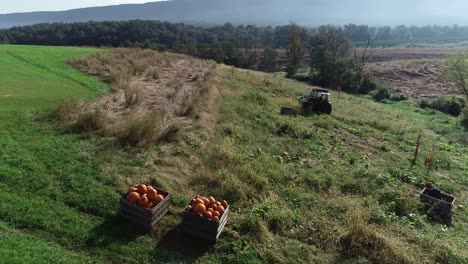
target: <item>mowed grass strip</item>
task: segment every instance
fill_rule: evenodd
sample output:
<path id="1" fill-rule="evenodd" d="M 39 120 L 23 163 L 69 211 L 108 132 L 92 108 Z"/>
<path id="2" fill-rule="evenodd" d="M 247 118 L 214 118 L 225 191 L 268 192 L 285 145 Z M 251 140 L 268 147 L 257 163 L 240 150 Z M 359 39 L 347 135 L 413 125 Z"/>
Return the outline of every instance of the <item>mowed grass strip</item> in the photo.
<path id="1" fill-rule="evenodd" d="M 74 252 L 65 250 L 60 246 L 46 241 L 33 235 L 28 234 L 9 227 L 4 223 L 0 221 L 0 255 L 4 261 L 7 259 L 9 263 L 72 263 L 70 264 L 79 263 L 92 263 L 92 259 L 78 254 Z"/>
<path id="2" fill-rule="evenodd" d="M 14 262 L 61 263 L 71 263 L 102 262 L 101 255 L 113 255 L 105 248 L 124 243 L 131 243 L 140 232 L 135 232 L 118 219 L 114 220 L 118 210 L 118 200 L 120 195 L 111 185 L 105 184 L 100 176 L 99 165 L 94 158 L 96 148 L 92 140 L 82 140 L 78 136 L 67 133 L 64 128 L 48 119 L 49 109 L 60 103 L 63 99 L 92 97 L 105 90 L 108 86 L 96 78 L 84 75 L 68 66 L 66 60 L 73 57 L 90 55 L 101 50 L 94 49 L 50 47 L 2 46 L 0 48 L 0 127 L 0 259 L 9 259 Z M 117 252 L 116 257 L 120 262 L 132 262 L 121 256 Z"/>
<path id="3" fill-rule="evenodd" d="M 71 98 L 83 98 L 90 97 L 99 92 L 105 91 L 107 86 L 94 77 L 84 75 L 70 67 L 65 61 L 71 58 L 86 56 L 98 52 L 98 49 L 87 49 L 73 48 L 0 45 L 0 102 L 2 111 L 7 110 L 44 107 L 50 106 L 64 99 Z"/>

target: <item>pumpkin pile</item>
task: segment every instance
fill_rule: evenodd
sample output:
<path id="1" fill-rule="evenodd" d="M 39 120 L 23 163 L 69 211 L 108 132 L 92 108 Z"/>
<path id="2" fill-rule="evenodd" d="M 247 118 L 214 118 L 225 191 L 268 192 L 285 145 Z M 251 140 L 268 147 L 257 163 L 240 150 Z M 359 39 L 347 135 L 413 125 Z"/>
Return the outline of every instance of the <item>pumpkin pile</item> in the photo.
<path id="1" fill-rule="evenodd" d="M 132 187 L 128 189 L 127 195 L 126 197 L 130 202 L 138 204 L 140 206 L 151 209 L 153 208 L 162 201 L 165 199 L 164 195 L 160 194 L 158 194 L 158 191 L 153 187 L 150 185 L 140 184 L 135 187 Z"/>
<path id="2" fill-rule="evenodd" d="M 212 197 L 207 197 L 202 196 L 198 195 L 193 198 L 188 206 L 187 205 L 186 212 L 195 214 L 213 221 L 219 222 L 220 219 L 228 207 L 227 201 L 223 200 L 222 202 L 216 201 L 216 199 Z"/>

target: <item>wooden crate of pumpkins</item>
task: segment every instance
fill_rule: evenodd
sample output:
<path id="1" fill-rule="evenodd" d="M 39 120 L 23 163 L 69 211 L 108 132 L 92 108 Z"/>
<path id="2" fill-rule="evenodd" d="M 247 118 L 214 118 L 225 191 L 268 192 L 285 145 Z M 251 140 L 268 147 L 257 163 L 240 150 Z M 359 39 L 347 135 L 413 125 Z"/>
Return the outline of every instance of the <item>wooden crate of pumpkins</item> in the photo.
<path id="1" fill-rule="evenodd" d="M 182 227 L 185 232 L 197 238 L 210 242 L 216 242 L 223 230 L 227 222 L 229 211 L 229 204 L 224 200 L 220 202 L 212 197 L 209 198 L 197 195 L 191 201 L 183 213 Z"/>
<path id="2" fill-rule="evenodd" d="M 128 192 L 120 198 L 120 214 L 125 218 L 136 224 L 145 228 L 150 229 L 168 212 L 171 199 L 171 195 L 165 191 L 155 187 L 141 183 L 134 187 L 129 188 Z"/>

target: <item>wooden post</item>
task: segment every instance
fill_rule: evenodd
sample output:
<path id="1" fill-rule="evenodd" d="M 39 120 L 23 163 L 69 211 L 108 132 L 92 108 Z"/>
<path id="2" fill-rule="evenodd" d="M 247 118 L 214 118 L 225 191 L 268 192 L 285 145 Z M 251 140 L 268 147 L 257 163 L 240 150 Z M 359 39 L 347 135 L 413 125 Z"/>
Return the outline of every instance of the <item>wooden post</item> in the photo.
<path id="1" fill-rule="evenodd" d="M 415 165 L 418 157 L 420 147 L 422 136 L 422 131 L 420 131 L 417 137 L 417 139 L 414 155 L 413 161 L 413 165 Z"/>

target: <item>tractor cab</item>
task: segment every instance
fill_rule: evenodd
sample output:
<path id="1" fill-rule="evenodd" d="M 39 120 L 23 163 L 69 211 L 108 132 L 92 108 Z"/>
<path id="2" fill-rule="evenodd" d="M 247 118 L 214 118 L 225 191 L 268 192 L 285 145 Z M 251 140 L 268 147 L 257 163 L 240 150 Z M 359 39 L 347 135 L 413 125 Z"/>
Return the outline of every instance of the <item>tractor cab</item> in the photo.
<path id="1" fill-rule="evenodd" d="M 303 103 L 304 102 L 308 101 L 311 99 L 324 101 L 328 101 L 330 94 L 328 90 L 321 88 L 312 88 L 310 91 L 310 93 L 306 95 L 301 98 Z"/>
<path id="2" fill-rule="evenodd" d="M 311 93 L 311 96 L 320 100 L 327 101 L 328 101 L 330 94 L 327 90 L 321 89 L 313 89 Z"/>
<path id="3" fill-rule="evenodd" d="M 309 94 L 301 98 L 302 108 L 302 114 L 307 115 L 314 113 L 322 113 L 331 114 L 332 106 L 329 100 L 330 94 L 327 89 L 319 88 L 312 88 Z"/>

